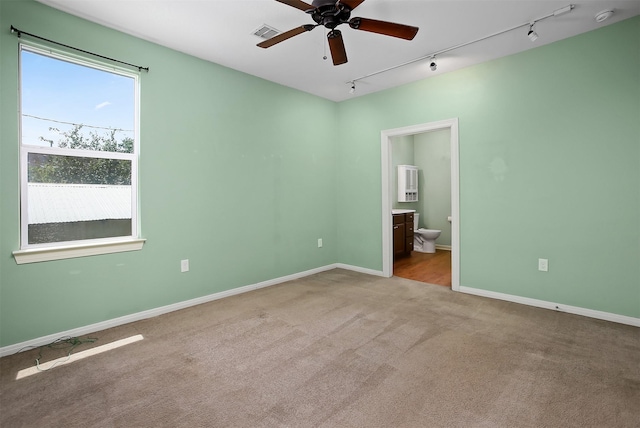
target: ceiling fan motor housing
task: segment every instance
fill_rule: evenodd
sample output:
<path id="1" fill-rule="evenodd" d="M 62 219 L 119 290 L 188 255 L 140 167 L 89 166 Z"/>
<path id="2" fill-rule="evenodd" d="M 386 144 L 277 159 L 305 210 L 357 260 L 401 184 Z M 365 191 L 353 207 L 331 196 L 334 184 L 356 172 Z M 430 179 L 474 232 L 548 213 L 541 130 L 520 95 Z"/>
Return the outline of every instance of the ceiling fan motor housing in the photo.
<path id="1" fill-rule="evenodd" d="M 419 29 L 415 27 L 391 22 L 364 18 L 350 18 L 353 10 L 366 0 L 313 0 L 312 5 L 302 0 L 275 0 L 279 2 L 303 11 L 311 16 L 315 24 L 309 24 L 300 26 L 275 36 L 258 44 L 262 48 L 268 48 L 296 36 L 310 31 L 319 26 L 324 26 L 329 30 L 327 36 L 332 58 L 334 65 L 339 65 L 347 62 L 347 55 L 341 31 L 335 28 L 342 24 L 346 24 L 353 29 L 372 33 L 376 33 L 412 41 Z"/>
<path id="2" fill-rule="evenodd" d="M 335 0 L 314 0 L 312 4 L 315 9 L 307 12 L 311 14 L 313 20 L 318 24 L 332 30 L 339 25 L 348 22 L 351 14 L 351 8 L 339 2 L 335 2 Z"/>

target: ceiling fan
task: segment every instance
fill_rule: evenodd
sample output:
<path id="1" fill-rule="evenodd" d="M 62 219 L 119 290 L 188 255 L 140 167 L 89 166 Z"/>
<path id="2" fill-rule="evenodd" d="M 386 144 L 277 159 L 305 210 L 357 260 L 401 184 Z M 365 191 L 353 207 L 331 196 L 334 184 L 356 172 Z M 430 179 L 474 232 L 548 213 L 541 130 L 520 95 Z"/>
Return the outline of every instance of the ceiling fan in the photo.
<path id="1" fill-rule="evenodd" d="M 420 28 L 401 24 L 364 18 L 351 18 L 351 12 L 365 0 L 313 0 L 311 5 L 300 0 L 275 0 L 301 10 L 311 15 L 316 24 L 306 24 L 275 36 L 258 44 L 259 47 L 267 48 L 300 34 L 310 31 L 319 26 L 325 26 L 329 31 L 327 36 L 331 54 L 334 65 L 339 65 L 348 62 L 341 31 L 335 28 L 342 24 L 347 24 L 353 29 L 381 34 L 412 41 Z"/>

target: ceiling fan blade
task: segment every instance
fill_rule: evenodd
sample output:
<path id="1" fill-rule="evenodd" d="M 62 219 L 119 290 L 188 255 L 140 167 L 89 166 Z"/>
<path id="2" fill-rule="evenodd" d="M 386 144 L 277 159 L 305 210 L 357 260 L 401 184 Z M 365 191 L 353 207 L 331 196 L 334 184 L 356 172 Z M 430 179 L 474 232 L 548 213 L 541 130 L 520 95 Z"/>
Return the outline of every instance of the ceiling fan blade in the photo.
<path id="1" fill-rule="evenodd" d="M 407 40 L 412 40 L 420 28 L 411 26 L 384 21 L 364 18 L 354 18 L 349 21 L 350 26 L 355 29 L 400 38 Z"/>
<path id="2" fill-rule="evenodd" d="M 268 48 L 272 46 L 288 39 L 295 36 L 311 30 L 317 26 L 308 24 L 279 34 L 256 45 L 262 48 Z"/>
<path id="3" fill-rule="evenodd" d="M 359 5 L 365 1 L 366 0 L 340 0 L 340 3 L 347 6 L 352 10 L 359 6 Z"/>
<path id="4" fill-rule="evenodd" d="M 334 29 L 328 35 L 328 41 L 333 62 L 335 66 L 343 64 L 347 62 L 347 58 L 346 51 L 341 32 Z"/>
<path id="5" fill-rule="evenodd" d="M 275 0 L 277 1 L 299 9 L 305 11 L 305 12 L 309 10 L 315 9 L 313 6 L 300 0 Z"/>

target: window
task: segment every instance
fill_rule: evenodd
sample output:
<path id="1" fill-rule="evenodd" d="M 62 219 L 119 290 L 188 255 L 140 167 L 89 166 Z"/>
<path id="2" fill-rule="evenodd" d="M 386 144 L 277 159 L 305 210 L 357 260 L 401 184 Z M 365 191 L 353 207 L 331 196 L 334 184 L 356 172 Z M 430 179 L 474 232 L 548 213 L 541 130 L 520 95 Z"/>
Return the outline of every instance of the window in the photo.
<path id="1" fill-rule="evenodd" d="M 137 173 L 138 149 L 136 125 L 138 121 L 138 78 L 137 74 L 28 45 L 20 45 L 21 203 L 21 251 L 14 252 L 16 259 L 25 252 L 47 254 L 43 260 L 89 255 L 76 252 L 79 247 L 99 249 L 89 254 L 120 251 L 140 248 L 115 249 L 125 241 L 138 241 Z M 74 248 L 74 252 L 61 255 L 54 253 Z"/>

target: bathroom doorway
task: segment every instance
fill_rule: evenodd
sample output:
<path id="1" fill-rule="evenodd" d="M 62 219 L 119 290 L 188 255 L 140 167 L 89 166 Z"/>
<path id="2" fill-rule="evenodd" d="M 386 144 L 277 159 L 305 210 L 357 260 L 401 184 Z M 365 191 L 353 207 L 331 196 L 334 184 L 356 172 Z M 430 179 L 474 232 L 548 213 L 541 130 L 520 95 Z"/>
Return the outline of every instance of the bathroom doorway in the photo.
<path id="1" fill-rule="evenodd" d="M 436 213 L 437 220 L 430 220 L 429 228 L 441 229 L 445 232 L 444 241 L 451 244 L 438 247 L 435 254 L 414 252 L 404 260 L 399 260 L 396 266 L 398 271 L 402 270 L 401 276 L 425 282 L 432 282 L 451 285 L 452 290 L 458 291 L 460 286 L 459 203 L 459 165 L 458 118 L 382 131 L 381 135 L 382 165 L 382 207 L 383 275 L 390 278 L 394 273 L 394 266 L 391 212 L 393 208 L 395 176 L 394 165 L 394 147 L 396 156 L 403 150 L 392 146 L 410 140 L 412 144 L 406 147 L 413 147 L 414 137 L 416 146 L 428 136 L 437 134 L 448 136 L 450 155 L 450 183 L 445 186 L 450 188 L 450 193 L 443 196 L 450 197 L 450 227 L 438 226 L 438 222 L 448 222 L 446 214 Z M 426 205 L 406 206 L 407 209 L 423 210 L 427 216 Z M 420 151 L 424 152 L 424 142 Z"/>

